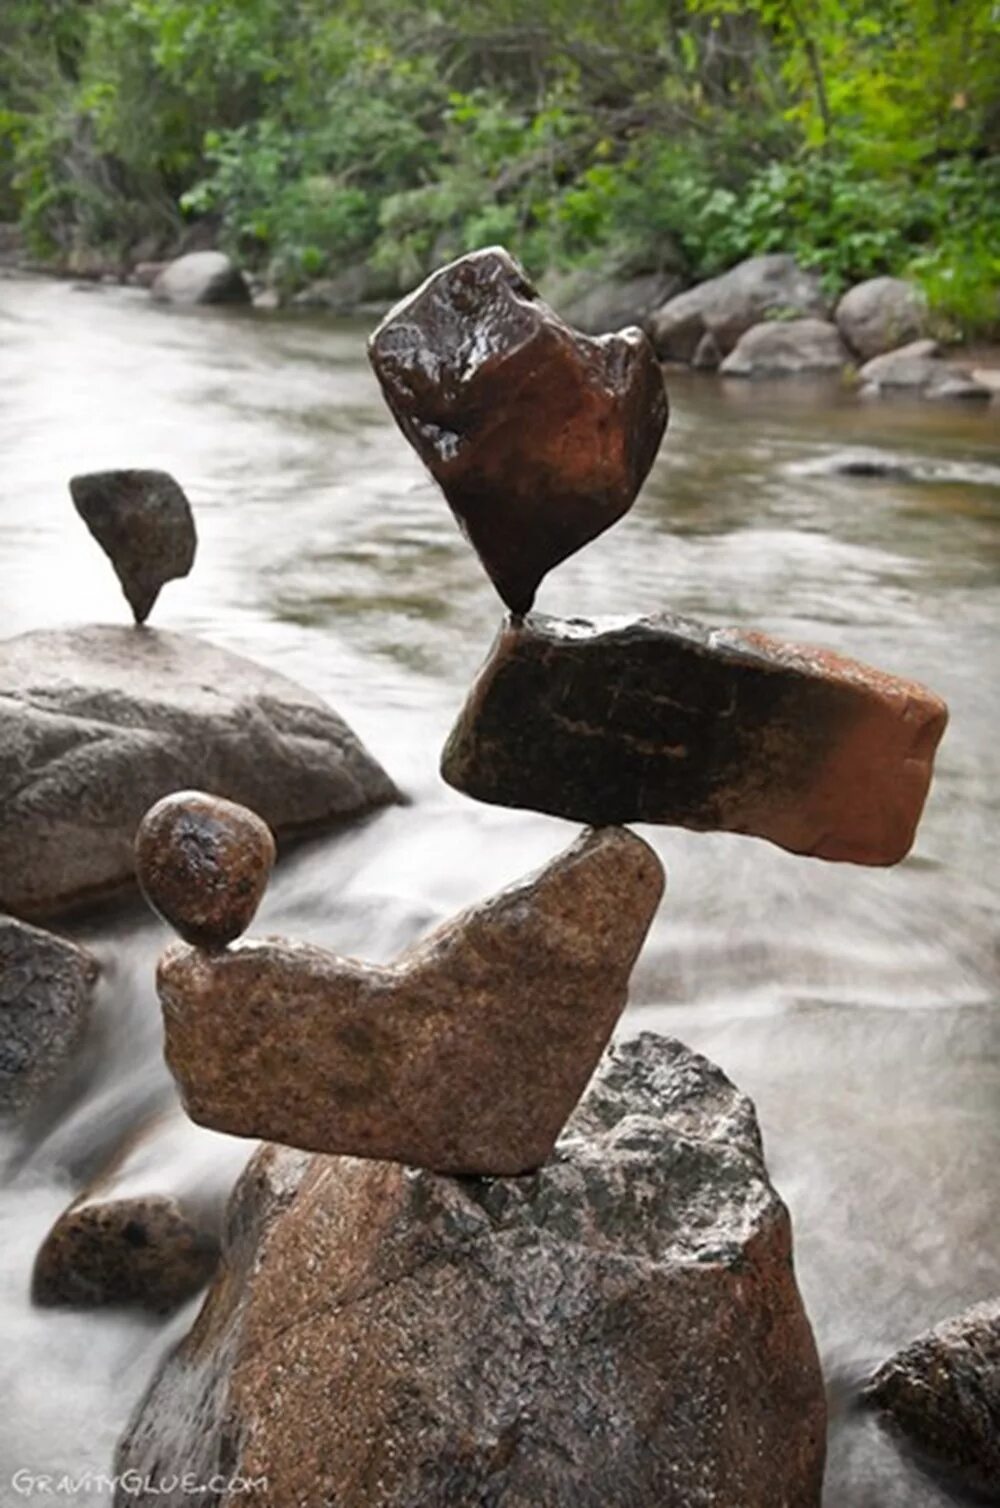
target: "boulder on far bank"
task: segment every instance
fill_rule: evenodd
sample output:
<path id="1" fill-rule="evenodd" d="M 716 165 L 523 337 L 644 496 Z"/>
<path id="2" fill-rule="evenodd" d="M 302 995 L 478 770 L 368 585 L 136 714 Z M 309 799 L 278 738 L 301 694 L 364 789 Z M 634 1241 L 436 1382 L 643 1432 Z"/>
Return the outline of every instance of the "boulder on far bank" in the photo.
<path id="1" fill-rule="evenodd" d="M 754 325 L 744 334 L 719 368 L 721 375 L 754 378 L 782 377 L 821 372 L 841 372 L 851 364 L 851 357 L 834 324 L 814 318 L 772 321 Z"/>
<path id="2" fill-rule="evenodd" d="M 680 274 L 670 270 L 629 273 L 585 269 L 563 274 L 548 274 L 541 284 L 540 294 L 572 327 L 591 335 L 611 333 L 632 325 L 644 327 L 654 312 L 683 286 Z"/>
<path id="3" fill-rule="evenodd" d="M 99 964 L 84 948 L 8 916 L 0 916 L 0 1115 L 25 1109 L 58 1073 L 80 1041 L 89 1019 Z"/>
<path id="4" fill-rule="evenodd" d="M 865 386 L 865 391 L 877 393 L 884 389 L 917 390 L 927 397 L 968 399 L 990 401 L 992 394 L 990 387 L 976 381 L 968 369 L 943 361 L 939 345 L 934 340 L 923 339 L 873 358 L 860 368 L 859 377 Z"/>
<path id="5" fill-rule="evenodd" d="M 825 1448 L 825 1397 L 815 1345 L 795 1282 L 789 1215 L 768 1179 L 753 1107 L 715 1066 L 676 1042 L 647 1033 L 608 1054 L 548 1163 L 531 1178 L 456 1179 L 400 1166 L 265 1147 L 248 1167 L 230 1202 L 222 1266 L 190 1334 L 163 1363 L 120 1444 L 115 1471 L 155 1482 L 179 1460 L 198 1482 L 243 1478 L 240 1496 L 219 1487 L 205 1508 L 337 1503 L 337 1508 L 544 1508 L 779 1508 L 819 1508 Z M 181 1487 L 171 1496 L 118 1491 L 119 1508 L 184 1508 Z"/>
<path id="6" fill-rule="evenodd" d="M 861 359 L 867 360 L 911 343 L 926 335 L 929 309 L 925 295 L 915 284 L 896 277 L 883 276 L 866 280 L 850 288 L 840 300 L 835 311 L 836 323 L 845 341 Z"/>
<path id="7" fill-rule="evenodd" d="M 225 253 L 217 251 L 192 251 L 170 262 L 155 277 L 150 288 L 153 299 L 183 305 L 216 304 L 228 303 L 245 304 L 252 302 L 250 289 L 242 273 Z"/>
<path id="8" fill-rule="evenodd" d="M 279 837 L 329 827 L 400 798 L 392 782 L 343 721 L 325 702 L 281 675 L 196 638 L 144 628 L 93 625 L 73 630 L 36 631 L 0 643 L 0 907 L 28 919 L 53 915 L 130 885 L 134 878 L 133 840 L 140 820 L 155 802 L 178 789 L 196 788 L 237 801 L 257 811 Z"/>
<path id="9" fill-rule="evenodd" d="M 647 322 L 647 329 L 661 359 L 691 362 L 707 332 L 713 336 L 721 356 L 727 356 L 747 329 L 771 318 L 808 317 L 825 319 L 830 309 L 817 275 L 802 270 L 790 255 L 772 254 L 748 259 L 722 274 L 668 300 Z"/>

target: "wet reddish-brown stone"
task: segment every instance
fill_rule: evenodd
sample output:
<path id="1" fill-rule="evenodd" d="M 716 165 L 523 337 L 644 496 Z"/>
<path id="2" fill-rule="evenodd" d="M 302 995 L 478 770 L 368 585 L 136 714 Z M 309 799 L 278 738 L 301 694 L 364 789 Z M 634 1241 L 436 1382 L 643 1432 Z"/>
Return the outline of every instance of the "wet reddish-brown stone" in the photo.
<path id="1" fill-rule="evenodd" d="M 135 842 L 137 878 L 150 905 L 187 941 L 198 946 L 221 947 L 240 936 L 251 923 L 264 893 L 275 859 L 275 843 L 269 827 L 254 812 L 233 802 L 201 792 L 183 791 L 167 796 L 151 808 L 139 826 Z"/>
<path id="2" fill-rule="evenodd" d="M 504 601 L 518 615 L 530 610 L 539 582 L 550 569 L 612 525 L 629 509 L 653 461 L 667 423 L 668 407 L 661 371 L 646 337 L 636 327 L 594 339 L 575 332 L 541 301 L 518 264 L 500 247 L 471 253 L 441 269 L 391 311 L 370 339 L 369 354 L 387 401 L 401 429 L 434 476 Z"/>
<path id="3" fill-rule="evenodd" d="M 137 623 L 145 622 L 165 582 L 188 575 L 194 562 L 197 542 L 194 520 L 188 499 L 176 481 L 167 473 L 150 470 L 118 470 L 75 476 L 69 483 L 74 506 L 111 561 Z"/>
<path id="4" fill-rule="evenodd" d="M 474 798 L 496 804 L 528 808 L 592 824 L 639 821 L 755 835 L 799 854 L 883 866 L 900 861 L 911 847 L 930 782 L 935 751 L 948 719 L 944 702 L 924 688 L 832 653 L 736 629 L 717 630 L 663 613 L 633 620 L 561 620 L 538 615 L 502 629 L 443 750 L 442 773 L 449 783 Z"/>
<path id="5" fill-rule="evenodd" d="M 319 1151 L 387 1159 L 454 1173 L 488 1175 L 519 1174 L 543 1163 L 594 1070 L 626 1001 L 630 972 L 662 894 L 663 874 L 658 858 L 642 840 L 619 828 L 587 833 L 539 873 L 454 918 L 386 967 L 346 959 L 311 945 L 270 938 L 214 953 L 174 946 L 160 959 L 158 986 L 166 1027 L 165 1053 L 192 1119 L 213 1129 Z"/>

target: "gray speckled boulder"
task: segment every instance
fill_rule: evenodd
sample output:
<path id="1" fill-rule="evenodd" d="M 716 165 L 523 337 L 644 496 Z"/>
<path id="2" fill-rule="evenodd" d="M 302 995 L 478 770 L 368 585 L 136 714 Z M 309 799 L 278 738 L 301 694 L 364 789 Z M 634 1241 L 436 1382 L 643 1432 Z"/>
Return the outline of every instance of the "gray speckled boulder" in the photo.
<path id="1" fill-rule="evenodd" d="M 241 272 L 224 253 L 209 250 L 188 253 L 172 261 L 156 276 L 151 288 L 152 297 L 158 301 L 186 305 L 228 303 L 247 304 L 251 302 L 250 290 Z"/>
<path id="2" fill-rule="evenodd" d="M 402 1166 L 265 1148 L 252 1163 L 231 1199 L 222 1269 L 190 1334 L 162 1366 L 120 1446 L 116 1470 L 155 1479 L 178 1460 L 202 1482 L 238 1474 L 250 1490 L 206 1496 L 205 1508 L 332 1503 L 347 1508 L 818 1508 L 824 1457 L 825 1399 L 813 1339 L 794 1280 L 788 1215 L 766 1174 L 753 1108 L 716 1067 L 673 1041 L 646 1034 L 608 1056 L 547 1166 L 528 1179 L 458 1180 Z M 117 1501 L 181 1508 L 183 1496 L 141 1496 Z"/>
<path id="3" fill-rule="evenodd" d="M 918 286 L 901 278 L 882 276 L 864 281 L 850 288 L 839 301 L 835 314 L 836 322 L 845 341 L 865 361 L 924 337 L 928 323 L 928 309 L 926 297 Z"/>
<path id="4" fill-rule="evenodd" d="M 78 629 L 29 633 L 0 643 L 0 907 L 28 919 L 52 915 L 127 886 L 134 877 L 133 841 L 139 822 L 152 804 L 175 790 L 193 787 L 240 802 L 258 812 L 278 836 L 334 825 L 399 798 L 391 781 L 339 716 L 318 698 L 283 676 L 198 639 L 149 629 L 93 626 Z"/>
<path id="5" fill-rule="evenodd" d="M 813 317 L 793 320 L 776 320 L 755 325 L 743 334 L 735 347 L 720 365 L 721 375 L 753 378 L 783 377 L 818 372 L 840 372 L 851 365 L 850 355 L 839 334 L 836 325 Z"/>
<path id="6" fill-rule="evenodd" d="M 6 916 L 0 916 L 0 1114 L 21 1110 L 32 1102 L 71 1055 L 88 1022 L 98 970 L 97 961 L 85 950 L 65 940 Z"/>
<path id="7" fill-rule="evenodd" d="M 759 322 L 774 318 L 806 317 L 825 318 L 829 307 L 817 275 L 800 269 L 792 256 L 784 254 L 768 254 L 744 260 L 725 273 L 673 297 L 650 317 L 646 326 L 658 355 L 665 359 L 691 362 L 705 335 L 711 333 L 721 357 L 729 353 L 746 331 Z"/>

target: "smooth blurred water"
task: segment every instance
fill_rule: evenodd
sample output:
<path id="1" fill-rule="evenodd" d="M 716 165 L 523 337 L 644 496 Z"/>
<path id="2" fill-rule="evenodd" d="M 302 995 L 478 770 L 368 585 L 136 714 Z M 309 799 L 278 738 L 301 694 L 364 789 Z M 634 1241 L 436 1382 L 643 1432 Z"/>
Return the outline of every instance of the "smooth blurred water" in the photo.
<path id="1" fill-rule="evenodd" d="M 849 1405 L 856 1381 L 891 1349 L 959 1307 L 1000 1293 L 1000 1066 L 997 821 L 1000 786 L 1000 407 L 875 402 L 801 384 L 745 385 L 680 374 L 669 378 L 674 411 L 661 458 L 630 517 L 555 573 L 538 596 L 542 611 L 588 614 L 675 611 L 819 642 L 925 682 L 948 699 L 953 715 L 915 855 L 892 872 L 823 865 L 744 838 L 644 829 L 668 867 L 668 895 L 637 970 L 624 1032 L 654 1027 L 707 1052 L 757 1101 L 774 1179 L 793 1210 L 799 1278 L 827 1368 L 834 1406 L 826 1508 L 934 1508 L 953 1501 Z M 164 590 L 153 623 L 203 635 L 290 674 L 331 699 L 414 800 L 355 831 L 296 851 L 273 881 L 256 930 L 283 931 L 375 959 L 388 958 L 437 921 L 534 867 L 571 840 L 569 823 L 475 805 L 444 788 L 437 775 L 438 749 L 499 620 L 499 604 L 440 498 L 390 421 L 364 359 L 362 326 L 224 310 L 187 313 L 155 306 L 144 292 L 8 278 L 0 287 L 0 633 L 127 616 L 112 571 L 71 508 L 66 482 L 74 472 L 129 465 L 167 468 L 182 482 L 196 509 L 201 545 L 193 576 Z M 0 1503 L 21 1501 L 8 1485 L 14 1470 L 106 1472 L 116 1436 L 163 1349 L 189 1324 L 194 1305 L 164 1325 L 119 1313 L 34 1312 L 26 1296 L 32 1258 L 50 1222 L 137 1123 L 175 1103 L 162 1058 L 151 971 L 166 930 L 136 909 L 74 927 L 105 965 L 97 1014 L 78 1065 L 7 1151 L 8 1171 L 0 1211 Z M 183 1127 L 175 1111 L 147 1146 L 148 1185 L 221 1199 L 243 1145 Z M 915 464 L 919 481 L 831 474 L 829 460 L 845 450 Z"/>

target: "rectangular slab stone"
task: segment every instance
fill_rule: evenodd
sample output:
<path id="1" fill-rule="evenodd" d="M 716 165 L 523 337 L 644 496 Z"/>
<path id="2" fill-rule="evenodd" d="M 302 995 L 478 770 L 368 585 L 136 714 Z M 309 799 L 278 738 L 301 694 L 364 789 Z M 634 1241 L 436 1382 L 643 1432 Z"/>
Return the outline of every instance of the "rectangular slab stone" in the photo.
<path id="1" fill-rule="evenodd" d="M 530 615 L 521 626 L 508 621 L 495 642 L 444 749 L 441 772 L 448 783 L 476 799 L 500 805 L 528 808 L 590 824 L 655 823 L 756 835 L 798 854 L 871 865 L 896 864 L 910 850 L 928 790 L 935 751 L 947 723 L 947 706 L 929 690 L 826 650 L 779 641 L 761 633 L 707 627 L 668 613 L 643 618 L 595 621 Z"/>

